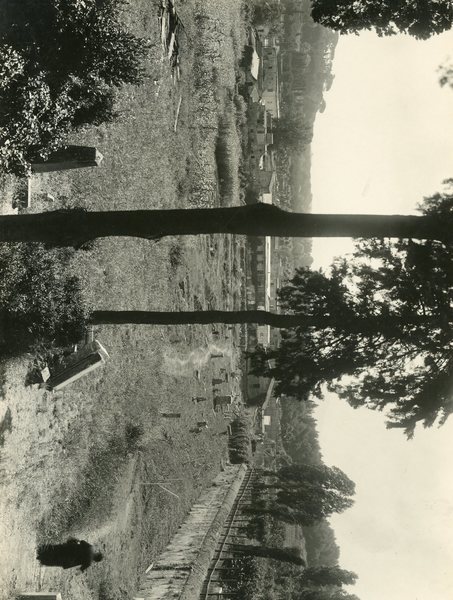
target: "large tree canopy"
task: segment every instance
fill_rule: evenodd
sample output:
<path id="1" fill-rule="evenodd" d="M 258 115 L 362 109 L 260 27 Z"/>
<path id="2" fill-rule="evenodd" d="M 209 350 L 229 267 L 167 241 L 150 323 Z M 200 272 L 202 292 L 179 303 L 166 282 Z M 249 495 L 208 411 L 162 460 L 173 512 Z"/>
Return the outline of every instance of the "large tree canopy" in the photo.
<path id="1" fill-rule="evenodd" d="M 381 36 L 393 35 L 397 33 L 405 33 L 420 39 L 426 39 L 451 28 L 453 21 L 453 3 L 449 0 L 357 0 L 353 2 L 349 0 L 312 0 L 312 16 L 315 21 L 325 26 L 338 31 L 343 34 L 356 33 L 362 30 L 374 30 Z"/>
<path id="2" fill-rule="evenodd" d="M 288 114 L 274 121 L 273 128 L 273 138 L 275 147 L 297 152 L 302 152 L 307 145 L 312 141 L 313 135 L 313 128 L 303 124 L 302 118 L 296 114 Z"/>
<path id="3" fill-rule="evenodd" d="M 124 83 L 137 84 L 143 79 L 144 71 L 142 61 L 147 52 L 148 42 L 135 36 L 124 27 L 123 9 L 126 3 L 121 0 L 22 0 L 2 5 L 2 22 L 0 26 L 0 169 L 20 175 L 29 174 L 32 160 L 47 158 L 50 153 L 64 144 L 67 134 L 72 130 L 86 124 L 98 125 L 114 118 L 114 89 Z"/>
<path id="4" fill-rule="evenodd" d="M 430 427 L 438 418 L 442 424 L 453 410 L 453 267 L 453 244 L 432 241 L 375 239 L 357 241 L 355 252 L 350 259 L 336 260 L 328 272 L 299 269 L 293 279 L 280 290 L 281 305 L 285 311 L 304 314 L 313 320 L 313 326 L 292 328 L 283 331 L 281 345 L 277 350 L 268 352 L 265 359 L 276 359 L 270 368 L 268 360 L 260 361 L 269 374 L 277 378 L 277 393 L 304 398 L 311 394 L 322 397 L 322 385 L 326 384 L 355 407 L 364 405 L 374 409 L 385 410 L 388 417 L 388 427 L 402 427 L 410 438 L 418 422 Z M 437 195 L 425 201 L 423 212 L 427 214 L 449 215 L 453 210 L 453 195 Z"/>
<path id="5" fill-rule="evenodd" d="M 278 488 L 277 497 L 277 502 L 297 512 L 299 516 L 304 515 L 305 524 L 309 524 L 327 517 L 334 513 L 341 513 L 352 505 L 355 492 L 355 484 L 338 467 L 329 467 L 325 465 L 312 465 L 295 463 L 277 470 L 278 479 L 274 485 Z"/>
<path id="6" fill-rule="evenodd" d="M 272 478 L 270 483 L 267 479 L 259 484 L 260 498 L 248 511 L 259 514 L 269 514 L 280 520 L 291 523 L 295 522 L 305 526 L 309 526 L 326 518 L 335 513 L 340 513 L 352 506 L 355 492 L 355 484 L 338 467 L 329 467 L 325 465 L 314 465 L 299 463 L 294 463 L 276 471 L 262 472 L 267 477 Z M 272 498 L 266 498 L 263 492 L 268 489 L 273 490 Z"/>
<path id="7" fill-rule="evenodd" d="M 350 571 L 343 569 L 338 566 L 320 566 L 318 567 L 310 567 L 304 570 L 300 578 L 301 583 L 322 586 L 335 586 L 340 587 L 343 585 L 354 585 L 357 579 L 357 575 Z"/>

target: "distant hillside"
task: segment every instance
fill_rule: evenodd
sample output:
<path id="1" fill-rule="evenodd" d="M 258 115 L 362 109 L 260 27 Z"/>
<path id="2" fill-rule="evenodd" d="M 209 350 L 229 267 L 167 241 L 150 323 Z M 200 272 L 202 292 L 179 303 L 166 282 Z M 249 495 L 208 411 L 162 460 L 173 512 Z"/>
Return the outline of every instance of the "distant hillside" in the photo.
<path id="1" fill-rule="evenodd" d="M 282 113 L 292 113 L 300 116 L 301 125 L 313 127 L 318 112 L 324 112 L 326 105 L 323 93 L 331 87 L 334 77 L 332 69 L 336 46 L 339 38 L 338 34 L 315 23 L 310 17 L 310 0 L 285 0 L 286 14 L 284 21 L 282 56 Z M 311 190 L 309 173 L 311 160 L 310 148 L 301 154 L 292 156 L 292 168 L 293 210 L 298 211 L 309 210 L 311 205 Z"/>
<path id="2" fill-rule="evenodd" d="M 281 399 L 280 403 L 282 408 L 281 429 L 282 440 L 284 448 L 294 462 L 314 464 L 322 464 L 322 456 L 316 428 L 316 421 L 312 415 L 313 405 L 311 402 L 307 402 L 289 399 Z"/>
<path id="3" fill-rule="evenodd" d="M 326 106 L 324 94 L 331 86 L 334 78 L 332 67 L 336 46 L 339 38 L 338 34 L 315 23 L 310 17 L 310 0 L 284 0 L 286 15 L 284 22 L 284 45 L 282 52 L 283 74 L 287 76 L 288 82 L 283 81 L 282 113 L 299 114 L 301 125 L 313 128 L 318 112 L 323 112 Z M 310 212 L 312 203 L 311 178 L 311 148 L 309 145 L 301 154 L 292 154 L 290 173 L 291 204 L 292 210 L 299 212 Z M 305 266 L 310 264 L 311 248 L 311 241 L 296 238 L 293 243 L 294 266 Z"/>

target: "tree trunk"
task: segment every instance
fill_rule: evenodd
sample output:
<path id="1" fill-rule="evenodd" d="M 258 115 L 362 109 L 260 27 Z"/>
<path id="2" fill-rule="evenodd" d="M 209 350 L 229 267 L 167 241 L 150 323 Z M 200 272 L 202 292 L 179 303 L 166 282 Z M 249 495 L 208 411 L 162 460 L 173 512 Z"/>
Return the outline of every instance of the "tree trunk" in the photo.
<path id="1" fill-rule="evenodd" d="M 137 324 L 170 325 L 209 324 L 251 324 L 268 325 L 278 328 L 285 328 L 304 325 L 310 325 L 310 319 L 303 315 L 278 314 L 260 310 L 226 311 L 209 310 L 205 311 L 168 312 L 150 311 L 106 311 L 95 311 L 91 313 L 90 322 L 95 325 L 108 324 Z"/>
<path id="2" fill-rule="evenodd" d="M 344 327 L 345 331 L 352 333 L 374 334 L 385 331 L 391 336 L 398 337 L 399 327 L 429 323 L 431 318 L 416 315 L 411 319 L 405 317 L 404 319 L 360 318 L 344 321 L 330 317 L 312 317 L 301 314 L 281 314 L 260 310 L 221 311 L 215 310 L 175 312 L 167 311 L 117 311 L 103 310 L 91 312 L 90 323 L 94 325 L 110 324 L 114 325 L 127 324 L 172 325 L 207 324 L 247 324 L 268 325 L 275 328 L 314 327 L 318 329 L 334 326 L 338 328 Z"/>
<path id="3" fill-rule="evenodd" d="M 252 205 L 224 208 L 88 212 L 81 210 L 64 210 L 36 214 L 0 216 L 0 242 L 41 242 L 55 246 L 71 246 L 78 247 L 97 238 L 115 236 L 127 236 L 153 239 L 171 235 L 189 235 L 227 233 L 254 236 L 303 237 L 385 237 L 431 239 L 447 242 L 452 240 L 453 223 L 451 218 L 430 216 L 368 215 L 309 214 L 286 212 L 273 205 L 260 203 Z"/>

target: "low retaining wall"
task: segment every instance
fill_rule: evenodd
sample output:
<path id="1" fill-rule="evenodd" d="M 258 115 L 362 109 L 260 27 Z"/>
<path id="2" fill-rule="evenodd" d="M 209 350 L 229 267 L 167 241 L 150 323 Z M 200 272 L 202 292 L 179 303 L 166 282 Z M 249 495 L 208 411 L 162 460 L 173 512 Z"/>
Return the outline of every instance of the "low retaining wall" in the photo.
<path id="1" fill-rule="evenodd" d="M 198 501 L 192 508 L 186 520 L 165 550 L 147 573 L 143 582 L 136 596 L 136 600 L 195 600 L 199 595 L 223 525 L 232 507 L 247 470 L 245 466 L 229 466 L 215 478 L 210 488 L 201 495 Z"/>

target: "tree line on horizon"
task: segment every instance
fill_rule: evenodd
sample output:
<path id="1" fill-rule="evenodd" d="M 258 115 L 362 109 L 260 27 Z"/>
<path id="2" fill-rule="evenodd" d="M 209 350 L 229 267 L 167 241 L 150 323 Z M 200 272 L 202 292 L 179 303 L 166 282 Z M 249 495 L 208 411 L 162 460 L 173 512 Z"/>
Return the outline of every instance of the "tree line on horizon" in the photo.
<path id="1" fill-rule="evenodd" d="M 339 567 L 337 556 L 332 562 L 308 564 L 301 555 L 300 549 L 283 546 L 283 523 L 304 525 L 325 522 L 325 518 L 335 512 L 341 512 L 351 506 L 355 489 L 354 483 L 339 469 L 321 464 L 316 465 L 288 462 L 273 470 L 260 469 L 255 471 L 257 475 L 252 484 L 250 504 L 241 508 L 241 521 L 247 516 L 247 522 L 226 547 L 229 557 L 225 557 L 220 577 L 227 593 L 238 594 L 245 599 L 255 597 L 258 588 L 271 589 L 280 596 L 290 597 L 299 600 L 317 599 L 322 600 L 358 600 L 356 596 L 343 589 L 343 585 L 355 585 L 357 574 Z M 270 562 L 263 569 L 258 567 L 256 561 L 259 557 L 280 563 L 277 571 Z M 250 540 L 246 544 L 244 535 Z"/>

